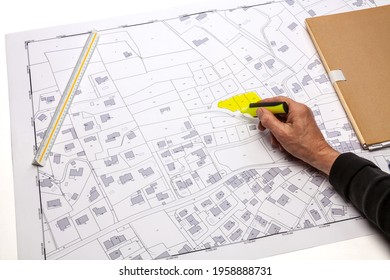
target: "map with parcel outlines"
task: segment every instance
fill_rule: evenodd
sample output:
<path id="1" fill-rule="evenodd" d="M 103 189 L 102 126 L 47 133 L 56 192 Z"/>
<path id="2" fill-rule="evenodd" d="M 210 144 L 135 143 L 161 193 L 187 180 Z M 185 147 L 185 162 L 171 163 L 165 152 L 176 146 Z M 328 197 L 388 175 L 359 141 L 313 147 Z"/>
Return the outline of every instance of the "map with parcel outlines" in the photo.
<path id="1" fill-rule="evenodd" d="M 318 125 L 329 143 L 339 151 L 364 154 L 305 29 L 304 18 L 377 6 L 374 1 L 291 0 L 226 10 L 218 10 L 100 31 L 100 40 L 45 167 L 38 169 L 38 183 L 40 188 L 44 237 L 44 258 L 51 259 L 99 258 L 104 259 L 160 259 L 215 248 L 221 246 L 309 228 L 356 218 L 360 214 L 335 193 L 325 175 L 271 146 L 269 132 L 258 132 L 256 122 L 217 108 L 218 101 L 249 91 L 257 92 L 260 97 L 287 96 L 311 107 Z M 62 36 L 27 43 L 36 144 L 40 144 L 88 35 Z M 376 164 L 387 166 L 390 156 L 376 156 Z"/>

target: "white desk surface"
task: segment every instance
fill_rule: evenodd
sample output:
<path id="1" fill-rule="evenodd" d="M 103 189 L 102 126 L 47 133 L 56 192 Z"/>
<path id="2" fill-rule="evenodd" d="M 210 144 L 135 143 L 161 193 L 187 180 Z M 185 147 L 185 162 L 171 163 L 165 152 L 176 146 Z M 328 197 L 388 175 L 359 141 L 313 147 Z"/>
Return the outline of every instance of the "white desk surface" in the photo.
<path id="1" fill-rule="evenodd" d="M 73 23 L 104 19 L 136 13 L 141 13 L 153 10 L 160 10 L 189 4 L 211 2 L 206 0 L 147 0 L 137 1 L 115 0 L 109 2 L 105 1 L 79 0 L 58 1 L 42 0 L 31 1 L 25 0 L 16 0 L 8 3 L 6 9 L 1 9 L 0 16 L 0 135 L 0 253 L 0 259 L 16 259 L 16 232 L 15 225 L 12 164 L 11 153 L 10 119 L 8 98 L 7 75 L 5 45 L 5 34 L 29 30 Z M 298 259 L 304 260 L 315 259 L 390 259 L 390 244 L 379 235 L 373 235 L 280 255 L 270 258 L 275 260 Z M 376 0 L 385 3 L 389 0 Z M 240 6 L 240 1 L 237 1 L 237 6 Z M 89 12 L 88 7 L 93 7 Z"/>

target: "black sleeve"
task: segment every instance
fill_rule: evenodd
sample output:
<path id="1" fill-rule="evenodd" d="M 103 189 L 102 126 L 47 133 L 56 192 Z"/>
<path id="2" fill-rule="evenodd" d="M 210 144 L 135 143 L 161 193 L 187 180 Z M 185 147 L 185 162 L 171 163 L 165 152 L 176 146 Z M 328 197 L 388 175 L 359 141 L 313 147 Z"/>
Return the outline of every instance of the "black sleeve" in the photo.
<path id="1" fill-rule="evenodd" d="M 375 164 L 352 153 L 346 153 L 339 156 L 334 163 L 330 171 L 329 180 L 337 192 L 345 199 L 351 201 L 353 205 L 363 213 L 368 219 L 379 227 L 385 234 L 390 235 L 390 175 L 379 169 Z"/>

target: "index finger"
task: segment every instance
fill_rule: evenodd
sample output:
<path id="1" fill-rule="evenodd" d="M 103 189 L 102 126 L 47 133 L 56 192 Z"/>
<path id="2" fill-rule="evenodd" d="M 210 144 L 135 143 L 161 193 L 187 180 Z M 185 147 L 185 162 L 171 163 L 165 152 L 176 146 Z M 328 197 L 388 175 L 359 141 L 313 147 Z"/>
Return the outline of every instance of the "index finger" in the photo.
<path id="1" fill-rule="evenodd" d="M 263 99 L 258 103 L 265 102 L 286 102 L 288 104 L 293 103 L 291 102 L 295 102 L 293 100 L 287 97 L 281 96 L 277 96 L 279 97 L 272 97 Z"/>

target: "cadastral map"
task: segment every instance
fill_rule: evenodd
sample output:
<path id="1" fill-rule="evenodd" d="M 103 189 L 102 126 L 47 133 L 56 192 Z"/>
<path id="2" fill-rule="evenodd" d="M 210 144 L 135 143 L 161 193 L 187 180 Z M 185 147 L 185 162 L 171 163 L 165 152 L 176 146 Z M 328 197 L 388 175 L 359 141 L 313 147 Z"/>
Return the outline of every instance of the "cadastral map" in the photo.
<path id="1" fill-rule="evenodd" d="M 305 18 L 366 8 L 375 7 L 375 1 L 288 0 L 230 9 L 214 10 L 144 23 L 101 30 L 99 42 L 45 167 L 37 169 L 37 183 L 40 189 L 43 257 L 49 259 L 99 258 L 104 259 L 159 259 L 191 254 L 233 244 L 271 238 L 275 236 L 309 230 L 359 218 L 360 214 L 333 190 L 325 175 L 271 146 L 269 133 L 257 130 L 257 122 L 218 108 L 218 101 L 249 91 L 257 92 L 260 97 L 285 96 L 306 104 L 312 109 L 317 123 L 328 142 L 340 152 L 353 152 L 370 159 L 388 171 L 390 152 L 366 153 L 361 147 L 305 29 Z M 40 144 L 64 89 L 89 34 L 74 34 L 26 42 L 36 146 Z"/>

